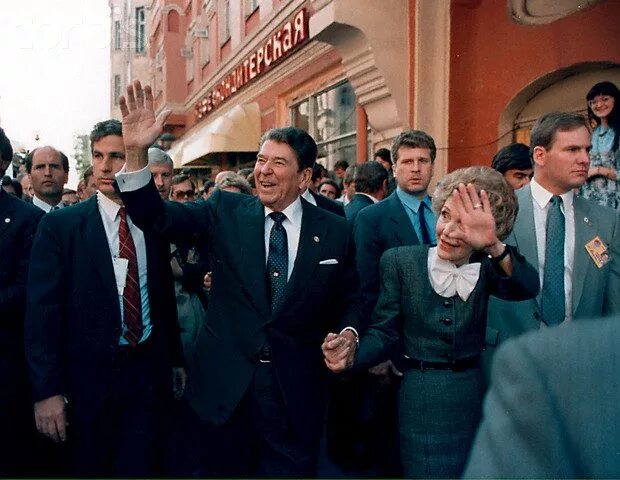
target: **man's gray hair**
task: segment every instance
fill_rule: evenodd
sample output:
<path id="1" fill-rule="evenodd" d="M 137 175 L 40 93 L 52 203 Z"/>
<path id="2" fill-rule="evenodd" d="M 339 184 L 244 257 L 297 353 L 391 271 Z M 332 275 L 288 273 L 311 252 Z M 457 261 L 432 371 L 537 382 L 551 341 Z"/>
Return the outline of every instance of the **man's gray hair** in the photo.
<path id="1" fill-rule="evenodd" d="M 148 161 L 149 165 L 164 165 L 169 166 L 173 169 L 173 161 L 169 155 L 164 151 L 158 148 L 148 148 Z"/>

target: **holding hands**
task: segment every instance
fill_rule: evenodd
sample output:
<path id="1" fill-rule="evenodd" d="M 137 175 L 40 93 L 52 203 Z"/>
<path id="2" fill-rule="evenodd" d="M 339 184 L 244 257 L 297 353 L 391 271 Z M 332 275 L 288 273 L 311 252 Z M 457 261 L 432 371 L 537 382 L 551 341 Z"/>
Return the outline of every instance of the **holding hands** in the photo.
<path id="1" fill-rule="evenodd" d="M 350 330 L 345 330 L 339 334 L 333 333 L 329 333 L 326 337 L 321 347 L 324 355 L 324 360 L 327 367 L 333 372 L 338 373 L 350 368 L 354 362 L 355 353 L 357 348 L 357 339 L 354 333 Z"/>

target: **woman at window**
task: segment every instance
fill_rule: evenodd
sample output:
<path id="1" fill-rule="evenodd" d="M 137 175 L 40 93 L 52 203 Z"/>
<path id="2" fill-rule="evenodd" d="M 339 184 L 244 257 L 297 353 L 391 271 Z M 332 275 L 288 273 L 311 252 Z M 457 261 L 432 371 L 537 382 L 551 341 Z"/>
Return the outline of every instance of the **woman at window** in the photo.
<path id="1" fill-rule="evenodd" d="M 438 244 L 401 247 L 388 250 L 381 259 L 381 290 L 371 323 L 361 340 L 355 361 L 356 368 L 379 364 L 399 344 L 403 354 L 398 366 L 404 374 L 399 395 L 399 422 L 401 455 L 405 477 L 411 478 L 455 478 L 461 476 L 481 415 L 481 408 L 485 387 L 480 358 L 485 342 L 487 306 L 489 295 L 515 301 L 533 298 L 539 291 L 538 273 L 516 249 L 502 243 L 513 228 L 517 210 L 516 196 L 499 173 L 487 167 L 472 167 L 455 171 L 443 178 L 433 197 L 433 207 L 438 215 L 436 230 Z"/>
<path id="2" fill-rule="evenodd" d="M 590 158 L 591 162 L 586 183 L 581 187 L 581 193 L 584 197 L 592 200 L 602 205 L 616 209 L 620 209 L 620 151 L 619 147 L 620 131 L 620 107 L 616 108 L 615 104 L 620 96 L 616 85 L 608 81 L 604 81 L 594 85 L 586 95 L 588 115 L 590 120 L 595 127 L 592 133 L 592 148 L 590 152 Z"/>

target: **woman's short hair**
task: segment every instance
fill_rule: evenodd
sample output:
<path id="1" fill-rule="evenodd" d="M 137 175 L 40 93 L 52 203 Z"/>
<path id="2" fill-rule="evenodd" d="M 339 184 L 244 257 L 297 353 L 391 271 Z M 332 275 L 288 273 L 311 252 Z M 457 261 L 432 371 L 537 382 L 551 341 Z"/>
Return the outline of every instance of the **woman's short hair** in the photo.
<path id="1" fill-rule="evenodd" d="M 489 167 L 476 166 L 456 170 L 442 178 L 435 192 L 432 200 L 433 208 L 438 215 L 445 203 L 452 193 L 461 183 L 466 185 L 470 183 L 474 185 L 478 193 L 482 190 L 486 191 L 490 202 L 492 213 L 496 223 L 496 233 L 499 240 L 505 240 L 512 230 L 518 210 L 518 202 L 513 190 L 504 179 L 503 175 Z"/>

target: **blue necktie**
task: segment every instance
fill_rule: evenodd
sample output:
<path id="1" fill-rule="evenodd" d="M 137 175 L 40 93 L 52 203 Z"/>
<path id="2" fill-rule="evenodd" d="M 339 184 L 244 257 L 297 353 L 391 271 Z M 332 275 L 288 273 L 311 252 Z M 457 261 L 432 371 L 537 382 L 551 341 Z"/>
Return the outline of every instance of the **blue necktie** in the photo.
<path id="1" fill-rule="evenodd" d="M 543 276 L 543 284 L 541 302 L 542 317 L 547 325 L 557 325 L 563 322 L 565 317 L 564 261 L 565 221 L 564 215 L 561 210 L 562 199 L 558 196 L 552 196 L 550 203 L 547 216 L 546 235 L 545 262 Z"/>
<path id="2" fill-rule="evenodd" d="M 425 212 L 426 204 L 422 201 L 418 209 L 418 216 L 422 238 L 422 244 L 431 244 L 431 240 L 426 222 L 425 215 L 424 210 Z"/>
<path id="3" fill-rule="evenodd" d="M 271 308 L 272 314 L 277 312 L 281 306 L 284 296 L 287 282 L 288 268 L 288 249 L 287 234 L 282 222 L 287 218 L 282 212 L 273 212 L 268 215 L 273 219 L 274 223 L 270 233 L 269 248 L 267 267 L 271 290 Z"/>

